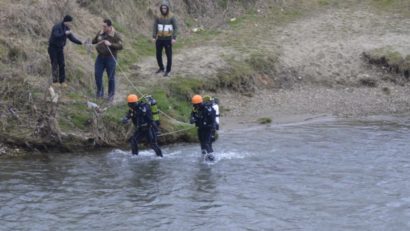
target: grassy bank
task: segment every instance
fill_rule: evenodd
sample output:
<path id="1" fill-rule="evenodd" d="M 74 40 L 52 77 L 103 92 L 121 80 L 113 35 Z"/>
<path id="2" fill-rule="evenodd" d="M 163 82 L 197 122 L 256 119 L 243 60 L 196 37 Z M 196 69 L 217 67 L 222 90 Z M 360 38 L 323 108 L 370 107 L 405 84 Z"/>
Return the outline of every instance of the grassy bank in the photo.
<path id="1" fill-rule="evenodd" d="M 159 109 L 166 114 L 161 115 L 161 143 L 188 142 L 196 141 L 195 129 L 190 125 L 186 124 L 191 110 L 190 97 L 194 94 L 214 94 L 230 92 L 252 97 L 262 89 L 287 89 L 299 82 L 297 75 L 278 73 L 280 46 L 275 39 L 287 25 L 301 18 L 308 18 L 329 9 L 352 9 L 363 6 L 370 7 L 382 11 L 390 11 L 406 14 L 404 10 L 409 4 L 399 0 L 340 1 L 333 0 L 275 1 L 220 1 L 216 0 L 196 1 L 175 1 L 173 6 L 180 25 L 180 35 L 174 49 L 175 56 L 182 55 L 179 65 L 186 65 L 190 56 L 197 60 L 183 70 L 191 71 L 187 73 L 176 72 L 169 81 L 152 75 L 151 70 L 144 74 L 138 71 L 138 65 L 154 56 L 154 46 L 150 41 L 152 21 L 158 10 L 158 4 L 145 0 L 136 2 L 131 0 L 119 1 L 31 1 L 32 12 L 22 3 L 7 0 L 0 3 L 3 9 L 0 16 L 6 19 L 0 23 L 5 32 L 0 35 L 0 83 L 1 107 L 0 122 L 0 136 L 5 143 L 33 150 L 46 151 L 52 149 L 67 151 L 90 149 L 101 147 L 125 147 L 132 130 L 132 125 L 124 126 L 119 121 L 127 110 L 125 99 L 126 95 L 137 91 L 153 95 L 158 102 Z M 122 99 L 111 105 L 103 100 L 94 100 L 94 64 L 96 53 L 93 48 L 77 46 L 69 43 L 66 47 L 66 67 L 68 88 L 55 89 L 59 97 L 57 103 L 53 103 L 48 87 L 50 80 L 50 66 L 47 51 L 47 42 L 50 28 L 66 13 L 72 14 L 75 18 L 73 30 L 81 39 L 92 38 L 100 28 L 101 19 L 107 17 L 113 19 L 115 28 L 122 34 L 125 49 L 119 53 L 119 65 L 117 69 L 117 94 Z M 220 59 L 201 66 L 208 55 L 208 47 L 222 52 L 214 55 Z M 394 54 L 390 54 L 386 60 L 405 66 L 406 61 L 397 61 Z M 98 110 L 87 107 L 87 101 L 99 104 Z M 200 71 L 211 68 L 211 74 Z M 196 47 L 198 53 L 193 54 Z"/>

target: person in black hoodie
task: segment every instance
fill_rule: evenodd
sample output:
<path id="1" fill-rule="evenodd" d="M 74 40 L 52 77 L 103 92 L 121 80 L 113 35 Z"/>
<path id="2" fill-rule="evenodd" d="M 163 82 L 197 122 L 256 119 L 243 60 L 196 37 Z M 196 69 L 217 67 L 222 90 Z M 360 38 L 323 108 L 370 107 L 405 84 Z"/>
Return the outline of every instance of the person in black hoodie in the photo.
<path id="1" fill-rule="evenodd" d="M 66 15 L 63 19 L 63 21 L 54 25 L 52 29 L 48 44 L 49 44 L 48 48 L 48 52 L 50 57 L 52 67 L 52 71 L 53 83 L 59 83 L 63 86 L 66 86 L 65 79 L 66 79 L 65 72 L 64 45 L 65 47 L 67 38 L 74 43 L 80 45 L 83 43 L 74 36 L 69 27 L 74 19 L 70 15 Z"/>
<path id="2" fill-rule="evenodd" d="M 176 43 L 177 32 L 178 30 L 176 19 L 170 11 L 169 7 L 169 3 L 164 2 L 160 7 L 160 11 L 161 15 L 155 19 L 153 27 L 153 35 L 152 39 L 156 44 L 156 55 L 157 61 L 159 68 L 156 74 L 164 72 L 164 76 L 167 77 L 171 71 L 172 63 L 172 45 Z M 162 52 L 165 47 L 165 51 L 167 58 L 167 65 L 165 70 L 162 59 Z"/>

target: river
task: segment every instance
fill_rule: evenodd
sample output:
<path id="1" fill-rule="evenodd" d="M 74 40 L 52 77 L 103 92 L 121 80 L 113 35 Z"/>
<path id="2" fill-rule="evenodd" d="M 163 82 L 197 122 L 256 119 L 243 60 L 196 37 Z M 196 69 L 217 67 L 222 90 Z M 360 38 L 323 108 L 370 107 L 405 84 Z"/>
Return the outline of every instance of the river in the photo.
<path id="1" fill-rule="evenodd" d="M 214 144 L 216 161 L 210 164 L 201 160 L 199 146 L 195 144 L 180 144 L 163 147 L 164 159 L 157 158 L 152 150 L 143 150 L 139 156 L 131 156 L 128 150 L 112 150 L 96 153 L 49 154 L 47 158 L 29 158 L 22 160 L 2 160 L 0 167 L 0 230 L 313 230 L 410 230 L 410 117 L 370 117 L 362 119 L 338 119 L 328 117 L 287 124 L 279 124 L 221 131 L 220 139 Z"/>

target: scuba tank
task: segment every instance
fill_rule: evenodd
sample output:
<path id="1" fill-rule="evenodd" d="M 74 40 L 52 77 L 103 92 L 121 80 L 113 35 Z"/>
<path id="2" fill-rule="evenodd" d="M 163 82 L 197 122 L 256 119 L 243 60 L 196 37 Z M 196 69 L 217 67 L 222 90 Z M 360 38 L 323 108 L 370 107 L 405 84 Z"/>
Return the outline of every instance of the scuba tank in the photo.
<path id="1" fill-rule="evenodd" d="M 218 99 L 207 95 L 203 97 L 204 103 L 206 107 L 212 107 L 215 111 L 215 117 L 216 115 L 215 122 L 215 130 L 212 131 L 211 137 L 211 141 L 213 142 L 218 139 L 219 135 L 218 136 L 217 130 L 219 130 L 219 101 Z"/>
<path id="2" fill-rule="evenodd" d="M 159 110 L 157 105 L 157 101 L 150 95 L 148 95 L 143 97 L 144 101 L 149 105 L 152 113 L 152 119 L 158 126 L 160 123 L 159 114 Z"/>
<path id="3" fill-rule="evenodd" d="M 213 108 L 215 110 L 216 114 L 216 120 L 215 118 L 216 126 L 216 130 L 219 130 L 219 118 L 220 114 L 219 109 L 219 99 L 213 97 L 206 95 L 208 96 L 204 96 L 203 98 L 205 105 L 206 105 Z"/>

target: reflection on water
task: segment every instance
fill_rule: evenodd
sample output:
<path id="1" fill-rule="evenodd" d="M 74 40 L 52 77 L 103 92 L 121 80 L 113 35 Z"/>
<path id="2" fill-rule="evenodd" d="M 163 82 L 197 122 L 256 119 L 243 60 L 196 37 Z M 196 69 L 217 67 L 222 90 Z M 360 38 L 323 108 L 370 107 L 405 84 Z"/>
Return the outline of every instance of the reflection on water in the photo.
<path id="1" fill-rule="evenodd" d="M 327 118 L 297 123 L 244 129 L 220 133 L 222 138 L 215 143 L 216 163 L 210 164 L 202 161 L 197 144 L 164 147 L 165 158 L 159 160 L 150 150 L 144 151 L 137 157 L 120 150 L 114 150 L 103 153 L 51 155 L 47 158 L 28 160 L 4 160 L 0 166 L 0 210 L 1 230 L 211 230 L 410 230 L 410 184 L 408 180 L 410 173 L 410 118 L 368 118 L 361 120 L 339 120 Z"/>

